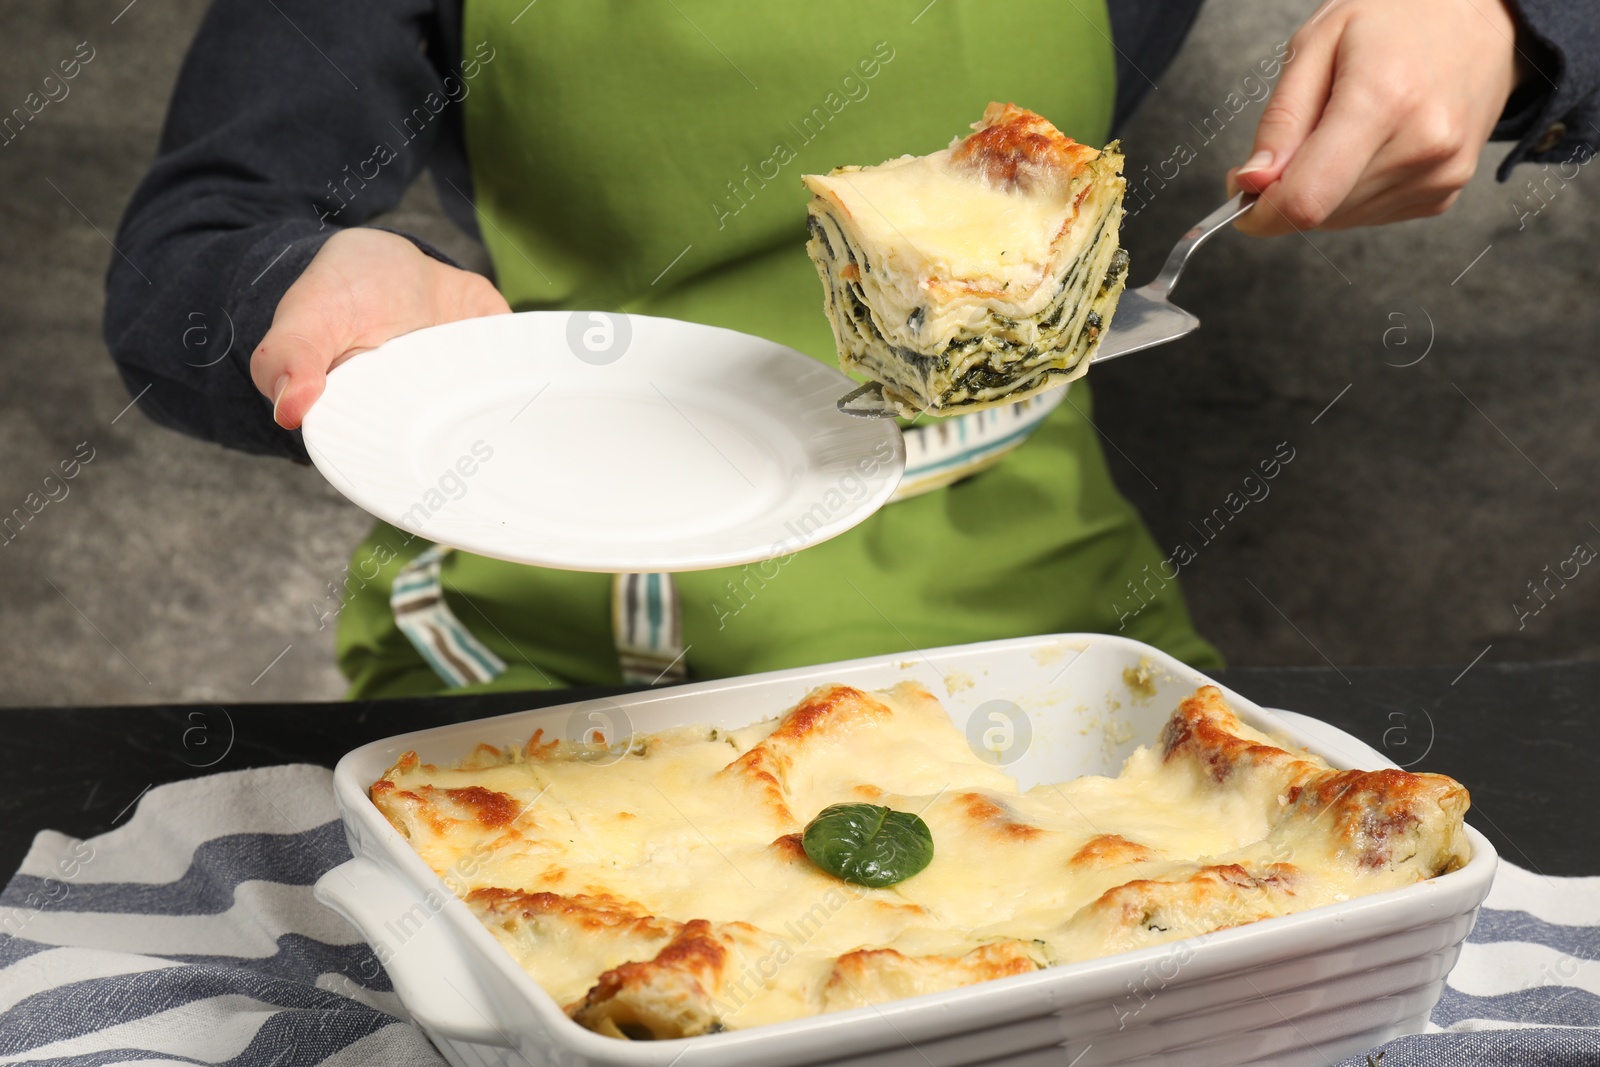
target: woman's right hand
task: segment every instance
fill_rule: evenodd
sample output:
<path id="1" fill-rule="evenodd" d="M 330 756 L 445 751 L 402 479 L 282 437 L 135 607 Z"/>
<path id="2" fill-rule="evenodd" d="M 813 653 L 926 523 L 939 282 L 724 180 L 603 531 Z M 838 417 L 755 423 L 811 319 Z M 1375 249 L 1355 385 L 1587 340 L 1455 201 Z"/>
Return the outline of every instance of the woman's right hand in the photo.
<path id="1" fill-rule="evenodd" d="M 323 390 L 327 372 L 350 357 L 400 335 L 428 326 L 469 318 L 511 312 L 506 301 L 487 278 L 434 260 L 403 236 L 375 229 L 353 228 L 334 233 L 279 301 L 270 328 L 251 356 L 250 371 L 255 386 L 274 403 L 274 420 L 285 429 L 296 429 Z"/>

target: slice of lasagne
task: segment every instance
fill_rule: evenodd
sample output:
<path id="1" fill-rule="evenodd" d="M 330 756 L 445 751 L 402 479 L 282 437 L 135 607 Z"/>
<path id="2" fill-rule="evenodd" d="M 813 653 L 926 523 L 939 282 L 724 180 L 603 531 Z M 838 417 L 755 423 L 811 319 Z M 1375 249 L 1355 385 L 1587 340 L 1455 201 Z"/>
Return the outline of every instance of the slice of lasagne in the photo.
<path id="1" fill-rule="evenodd" d="M 953 414 L 1013 402 L 1082 375 L 1108 328 L 1124 283 L 1128 259 L 1118 242 L 1125 182 L 1116 141 L 1100 150 L 1071 140 L 1040 115 L 1011 104 L 991 103 L 972 134 L 927 157 L 904 156 L 872 167 L 848 166 L 802 178 L 811 192 L 808 251 L 819 269 L 842 368 L 883 383 L 885 399 L 901 413 Z"/>

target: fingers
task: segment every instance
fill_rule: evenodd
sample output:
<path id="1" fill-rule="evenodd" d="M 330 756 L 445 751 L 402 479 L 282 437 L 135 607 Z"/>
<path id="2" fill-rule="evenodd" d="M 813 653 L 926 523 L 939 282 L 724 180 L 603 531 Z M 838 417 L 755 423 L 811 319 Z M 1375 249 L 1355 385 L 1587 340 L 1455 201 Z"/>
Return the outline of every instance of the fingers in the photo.
<path id="1" fill-rule="evenodd" d="M 1374 120 L 1377 113 L 1366 87 L 1372 81 L 1342 76 L 1335 84 L 1320 120 L 1275 182 L 1261 190 L 1266 211 L 1259 206 L 1240 220 L 1239 230 L 1259 236 L 1272 236 L 1322 227 L 1344 205 L 1369 172 L 1372 163 L 1392 134 L 1390 125 Z M 1386 178 L 1377 173 L 1374 184 L 1380 188 Z"/>
<path id="2" fill-rule="evenodd" d="M 1440 215 L 1454 205 L 1461 195 L 1461 190 L 1448 191 L 1408 192 L 1401 186 L 1391 192 L 1362 205 L 1352 211 L 1340 213 L 1322 228 L 1330 230 L 1346 229 L 1365 226 L 1374 226 Z"/>
<path id="3" fill-rule="evenodd" d="M 1251 161 L 1229 173 L 1229 189 L 1259 191 L 1263 203 L 1234 224 L 1239 230 L 1263 237 L 1313 229 L 1337 229 L 1433 215 L 1446 210 L 1473 175 L 1483 145 L 1499 117 L 1516 76 L 1511 30 L 1487 17 L 1464 18 L 1452 0 L 1414 0 L 1402 6 L 1382 0 L 1331 0 L 1295 37 L 1296 54 L 1263 116 Z"/>
<path id="4" fill-rule="evenodd" d="M 1392 83 L 1394 79 L 1372 71 L 1353 70 L 1337 80 L 1323 118 L 1277 182 L 1262 193 L 1265 210 L 1259 208 L 1243 221 L 1240 230 L 1264 237 L 1314 229 L 1336 230 L 1441 214 L 1473 176 L 1478 160 L 1474 139 L 1458 132 L 1444 114 L 1430 114 L 1428 107 L 1387 108 L 1368 87 Z"/>
<path id="5" fill-rule="evenodd" d="M 1277 182 L 1321 117 L 1334 80 L 1334 56 L 1339 37 L 1336 27 L 1311 24 L 1310 30 L 1301 30 L 1291 41 L 1292 50 L 1278 85 L 1268 101 L 1257 127 L 1251 154 L 1244 164 L 1228 172 L 1229 195 L 1242 191 L 1261 192 Z M 1247 218 L 1261 213 L 1253 211 Z"/>

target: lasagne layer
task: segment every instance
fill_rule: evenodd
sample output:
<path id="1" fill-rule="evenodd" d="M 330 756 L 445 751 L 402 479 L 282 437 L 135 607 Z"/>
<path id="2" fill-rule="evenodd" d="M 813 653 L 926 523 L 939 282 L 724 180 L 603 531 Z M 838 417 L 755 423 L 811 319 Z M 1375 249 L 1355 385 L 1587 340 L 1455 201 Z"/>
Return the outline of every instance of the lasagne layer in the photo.
<path id="1" fill-rule="evenodd" d="M 1136 750 L 1117 777 L 1088 777 L 1026 789 L 975 752 L 935 698 L 915 683 L 872 694 L 839 684 L 815 690 L 782 717 L 735 730 L 694 726 L 585 746 L 534 737 L 524 745 L 487 746 L 453 769 L 427 765 L 409 752 L 370 789 L 375 804 L 534 978 L 583 1026 L 620 1038 L 665 1038 L 701 1034 L 857 1007 L 1181 939 L 1415 882 L 1464 864 L 1466 791 L 1446 777 L 1393 770 L 1343 772 L 1243 725 L 1214 688 L 1201 689 L 1178 707 L 1156 745 Z M 919 814 L 932 831 L 935 852 L 927 869 L 893 886 L 875 890 L 844 883 L 812 864 L 801 845 L 801 831 L 823 808 L 839 802 L 868 802 Z"/>
<path id="2" fill-rule="evenodd" d="M 886 397 L 904 412 L 952 413 L 1012 402 L 1081 375 L 1111 320 L 1125 281 L 1127 256 L 1118 246 L 1123 197 L 1122 158 L 1115 142 L 1101 151 L 1073 142 L 1038 115 L 1011 105 L 991 104 L 973 134 L 930 156 L 898 158 L 873 167 L 846 167 L 803 178 L 811 192 L 808 251 L 818 268 L 842 366 L 883 383 Z"/>

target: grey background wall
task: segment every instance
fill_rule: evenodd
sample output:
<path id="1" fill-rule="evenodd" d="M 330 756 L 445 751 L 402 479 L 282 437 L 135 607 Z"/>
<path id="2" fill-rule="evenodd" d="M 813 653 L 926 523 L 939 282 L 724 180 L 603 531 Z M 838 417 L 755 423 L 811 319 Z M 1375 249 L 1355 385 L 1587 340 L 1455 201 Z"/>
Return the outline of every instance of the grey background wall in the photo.
<path id="1" fill-rule="evenodd" d="M 1451 216 L 1387 229 L 1256 241 L 1226 233 L 1200 254 L 1178 295 L 1206 324 L 1194 338 L 1095 371 L 1096 418 L 1118 479 L 1168 550 L 1192 549 L 1182 574 L 1197 621 L 1236 664 L 1450 662 L 1600 656 L 1600 568 L 1586 566 L 1546 603 L 1528 588 L 1600 534 L 1597 330 L 1597 179 L 1585 169 L 1569 182 L 1527 166 L 1506 186 L 1491 179 L 1505 146 L 1490 146 L 1479 174 Z M 19 505 L 60 462 L 91 453 L 63 499 L 50 501 L 15 539 L 0 543 L 0 704 L 306 699 L 339 695 L 330 628 L 318 628 L 318 606 L 369 521 L 309 469 L 230 453 L 159 429 L 130 407 L 97 332 L 110 234 L 152 153 L 177 65 L 205 5 L 201 0 L 11 3 L 0 10 L 0 111 L 9 111 L 85 39 L 96 51 L 64 99 L 51 103 L 0 155 L 0 512 Z M 1184 143 L 1196 152 L 1126 225 L 1136 285 L 1153 273 L 1171 240 L 1222 199 L 1221 173 L 1246 154 L 1259 102 L 1231 114 L 1227 94 L 1251 95 L 1245 77 L 1293 31 L 1309 3 L 1211 0 L 1190 43 L 1123 139 L 1133 170 L 1160 163 Z M 476 251 L 443 221 L 425 183 L 392 219 L 471 260 Z M 1295 457 L 1235 515 L 1247 478 L 1286 443 Z"/>

